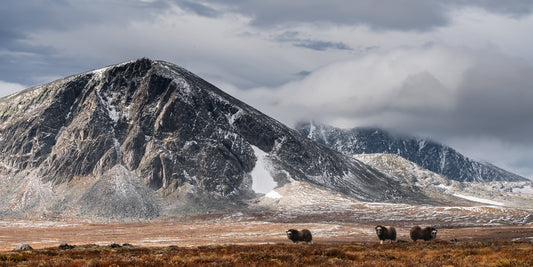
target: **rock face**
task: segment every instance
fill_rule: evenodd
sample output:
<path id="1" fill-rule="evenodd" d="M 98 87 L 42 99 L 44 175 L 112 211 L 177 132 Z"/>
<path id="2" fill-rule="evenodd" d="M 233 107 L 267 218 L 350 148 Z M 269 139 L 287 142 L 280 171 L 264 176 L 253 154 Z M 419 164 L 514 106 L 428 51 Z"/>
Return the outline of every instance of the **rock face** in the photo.
<path id="1" fill-rule="evenodd" d="M 166 215 L 201 212 L 217 209 L 241 207 L 245 200 L 292 181 L 306 181 L 324 186 L 362 200 L 390 202 L 420 200 L 420 194 L 400 185 L 388 176 L 355 160 L 329 149 L 310 140 L 234 98 L 186 70 L 167 62 L 140 59 L 61 79 L 0 99 L 0 217 L 37 215 L 42 216 L 72 215 L 111 219 L 148 219 Z M 268 188 L 257 188 L 264 180 L 270 180 Z"/>
<path id="2" fill-rule="evenodd" d="M 401 136 L 393 135 L 383 130 L 375 128 L 357 128 L 345 130 L 329 126 L 307 122 L 303 123 L 299 123 L 296 128 L 300 133 L 318 142 L 347 155 L 380 153 L 395 154 L 415 163 L 424 168 L 439 174 L 449 179 L 464 182 L 516 181 L 527 181 L 527 179 L 497 167 L 491 164 L 478 162 L 466 157 L 449 147 L 432 141 L 406 136 Z"/>

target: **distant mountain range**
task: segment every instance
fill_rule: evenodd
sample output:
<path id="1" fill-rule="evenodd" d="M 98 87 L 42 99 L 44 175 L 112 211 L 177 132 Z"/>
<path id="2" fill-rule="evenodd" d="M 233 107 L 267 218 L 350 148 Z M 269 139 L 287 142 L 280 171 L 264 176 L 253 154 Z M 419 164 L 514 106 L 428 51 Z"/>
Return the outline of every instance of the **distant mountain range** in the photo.
<path id="1" fill-rule="evenodd" d="M 497 167 L 489 163 L 479 162 L 471 159 L 459 153 L 452 148 L 426 139 L 417 138 L 410 136 L 392 134 L 384 130 L 376 128 L 363 128 L 341 129 L 326 125 L 309 122 L 303 122 L 296 125 L 296 130 L 305 136 L 322 144 L 347 155 L 382 153 L 395 154 L 415 163 L 421 167 L 441 175 L 449 179 L 464 182 L 516 181 L 529 181 L 528 179 Z"/>
<path id="2" fill-rule="evenodd" d="M 109 220 L 134 220 L 186 214 L 202 213 L 217 210 L 246 208 L 246 201 L 263 194 L 267 196 L 276 187 L 295 181 L 302 181 L 321 186 L 363 201 L 422 203 L 430 200 L 416 188 L 402 185 L 390 176 L 349 157 L 315 142 L 227 94 L 190 72 L 170 63 L 143 58 L 68 77 L 0 99 L 0 218 L 15 217 L 57 217 L 94 218 Z"/>

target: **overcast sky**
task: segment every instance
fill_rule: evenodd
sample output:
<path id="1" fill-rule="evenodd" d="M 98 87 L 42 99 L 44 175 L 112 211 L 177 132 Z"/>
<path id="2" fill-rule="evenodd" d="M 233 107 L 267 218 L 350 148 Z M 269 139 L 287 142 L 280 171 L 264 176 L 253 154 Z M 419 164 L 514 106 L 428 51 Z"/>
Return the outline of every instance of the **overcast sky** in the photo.
<path id="1" fill-rule="evenodd" d="M 186 68 L 229 93 L 290 126 L 299 120 L 310 119 L 340 127 L 376 126 L 429 138 L 449 145 L 466 155 L 478 160 L 483 160 L 533 179 L 533 33 L 533 1 L 467 0 L 434 1 L 428 0 L 371 0 L 363 1 L 341 0 L 265 0 L 173 1 L 149 0 L 4 0 L 0 6 L 0 96 L 66 76 L 141 57 L 165 60 Z"/>

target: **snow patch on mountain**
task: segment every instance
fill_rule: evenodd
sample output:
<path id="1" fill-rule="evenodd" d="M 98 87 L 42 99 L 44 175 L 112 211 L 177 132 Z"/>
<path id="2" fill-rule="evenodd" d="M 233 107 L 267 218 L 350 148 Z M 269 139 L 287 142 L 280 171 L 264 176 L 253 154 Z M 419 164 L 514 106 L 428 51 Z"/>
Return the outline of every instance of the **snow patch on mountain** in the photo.
<path id="1" fill-rule="evenodd" d="M 303 207 L 314 207 L 323 206 L 325 207 L 343 209 L 347 208 L 349 204 L 362 203 L 356 199 L 348 197 L 342 194 L 318 185 L 312 184 L 308 182 L 298 181 L 293 181 L 295 182 L 288 183 L 276 189 L 276 191 L 272 191 L 280 196 L 276 198 L 269 197 L 268 195 L 259 198 L 258 205 L 273 206 L 283 209 L 300 209 Z"/>
<path id="2" fill-rule="evenodd" d="M 113 68 L 120 67 L 133 63 L 139 59 L 136 59 L 127 61 L 117 64 L 108 66 L 90 71 L 87 73 L 92 74 L 93 74 L 97 77 L 94 78 L 101 79 L 103 74 L 103 73 L 109 69 Z M 77 74 L 79 75 L 83 75 L 83 73 L 81 74 Z M 78 75 L 73 75 L 76 76 Z"/>
<path id="3" fill-rule="evenodd" d="M 275 196 L 275 194 L 270 192 L 277 187 L 277 182 L 275 182 L 269 171 L 271 165 L 267 158 L 268 154 L 263 151 L 255 146 L 251 146 L 257 159 L 255 166 L 251 173 L 252 179 L 252 190 L 257 193 L 266 194 L 270 196 Z"/>
<path id="4" fill-rule="evenodd" d="M 235 113 L 230 115 L 228 114 L 226 115 L 229 123 L 232 125 L 233 125 L 238 118 L 244 114 L 244 111 L 241 109 L 237 109 L 239 110 Z"/>
<path id="5" fill-rule="evenodd" d="M 458 197 L 472 201 L 481 203 L 490 204 L 488 205 L 504 206 L 504 203 L 499 202 L 490 200 L 488 199 L 481 198 L 470 196 L 459 194 L 452 194 L 457 197 Z"/>
<path id="6" fill-rule="evenodd" d="M 279 194 L 279 193 L 274 190 L 271 191 L 264 196 L 266 197 L 276 199 L 282 198 L 283 196 Z"/>
<path id="7" fill-rule="evenodd" d="M 533 186 L 526 186 L 519 188 L 521 187 L 513 188 L 512 191 L 514 193 L 531 194 L 533 194 Z"/>

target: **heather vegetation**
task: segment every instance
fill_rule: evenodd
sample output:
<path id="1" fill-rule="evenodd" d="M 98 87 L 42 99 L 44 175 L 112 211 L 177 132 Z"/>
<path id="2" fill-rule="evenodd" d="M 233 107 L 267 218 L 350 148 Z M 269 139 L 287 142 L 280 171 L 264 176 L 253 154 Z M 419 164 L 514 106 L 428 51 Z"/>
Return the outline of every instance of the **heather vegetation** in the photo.
<path id="1" fill-rule="evenodd" d="M 533 266 L 533 247 L 531 242 L 487 241 L 453 241 L 436 240 L 428 242 L 410 242 L 381 245 L 374 243 L 361 244 L 357 243 L 335 243 L 291 244 L 287 243 L 252 245 L 226 245 L 187 247 L 169 246 L 165 247 L 105 246 L 88 245 L 75 247 L 71 249 L 49 248 L 43 249 L 0 253 L 0 266 Z"/>

